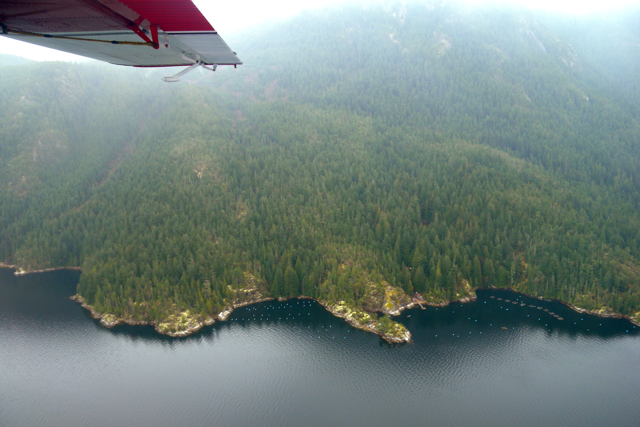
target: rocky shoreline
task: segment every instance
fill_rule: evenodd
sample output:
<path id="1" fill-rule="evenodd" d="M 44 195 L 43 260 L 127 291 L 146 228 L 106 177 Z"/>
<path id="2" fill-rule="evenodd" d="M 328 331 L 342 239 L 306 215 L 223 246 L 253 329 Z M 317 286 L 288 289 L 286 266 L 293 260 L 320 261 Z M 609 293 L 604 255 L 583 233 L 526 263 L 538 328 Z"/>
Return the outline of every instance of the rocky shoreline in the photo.
<path id="1" fill-rule="evenodd" d="M 582 308 L 561 300 L 542 297 L 528 294 L 515 290 L 507 288 L 502 288 L 490 287 L 491 290 L 501 290 L 519 294 L 542 301 L 559 303 L 579 313 L 592 315 L 603 318 L 625 319 L 637 326 L 640 326 L 640 314 L 635 314 L 639 317 L 637 320 L 632 317 L 611 311 L 610 311 L 604 307 L 599 311 L 594 311 Z"/>
<path id="2" fill-rule="evenodd" d="M 82 267 L 63 267 L 59 268 L 50 268 L 38 270 L 32 270 L 28 271 L 20 269 L 17 269 L 14 273 L 14 275 L 19 276 L 41 273 L 60 271 L 82 271 Z"/>
<path id="3" fill-rule="evenodd" d="M 366 321 L 362 321 L 362 314 L 359 319 L 354 314 L 359 314 L 357 310 L 346 308 L 346 305 L 336 304 L 333 305 L 326 302 L 313 299 L 335 316 L 341 318 L 355 328 L 378 335 L 390 344 L 401 344 L 411 342 L 411 334 L 404 326 L 397 324 L 396 328 L 390 332 L 386 332 L 380 329 L 377 319 L 374 320 L 372 316 L 365 314 Z"/>
<path id="4" fill-rule="evenodd" d="M 411 333 L 395 321 L 390 331 L 383 331 L 378 321 L 371 313 L 377 312 L 392 316 L 398 316 L 402 311 L 422 306 L 443 307 L 455 302 L 465 303 L 477 300 L 475 292 L 470 289 L 467 295 L 455 300 L 443 300 L 439 302 L 435 302 L 414 298 L 409 301 L 403 301 L 391 307 L 374 310 L 368 313 L 358 308 L 350 307 L 341 301 L 335 304 L 305 296 L 300 296 L 295 298 L 314 300 L 335 316 L 341 318 L 355 328 L 376 334 L 388 342 L 394 344 L 411 343 Z M 174 337 L 185 337 L 197 332 L 204 327 L 219 321 L 226 321 L 234 309 L 261 302 L 275 300 L 271 297 L 266 297 L 258 294 L 253 298 L 235 302 L 215 316 L 211 316 L 203 319 L 192 315 L 187 311 L 175 314 L 165 321 L 157 322 L 118 317 L 112 314 L 98 312 L 94 307 L 86 303 L 83 297 L 78 294 L 70 298 L 80 303 L 103 327 L 111 328 L 120 324 L 153 326 L 158 333 Z M 604 308 L 599 311 L 593 311 L 578 307 L 564 301 L 531 295 L 511 289 L 490 287 L 494 290 L 505 290 L 543 301 L 556 302 L 564 305 L 579 313 L 583 313 L 605 318 L 625 319 L 640 327 L 640 315 L 637 320 L 629 316 L 616 313 Z M 0 262 L 0 268 L 13 270 L 16 276 L 57 271 L 82 271 L 81 267 L 64 267 L 33 270 L 28 271 L 13 265 Z M 180 326 L 178 330 L 173 330 L 176 325 Z"/>
<path id="5" fill-rule="evenodd" d="M 607 318 L 625 319 L 637 326 L 640 326 L 640 315 L 638 320 L 631 317 L 617 313 L 610 312 L 606 311 L 598 312 L 600 311 L 593 311 L 574 306 L 568 303 L 556 300 L 553 300 L 567 306 L 572 309 L 579 313 L 589 314 L 600 317 Z"/>
<path id="6" fill-rule="evenodd" d="M 0 268 L 5 269 L 9 269 L 14 270 L 14 276 L 22 276 L 32 274 L 52 272 L 59 271 L 77 271 L 81 272 L 83 268 L 79 267 L 64 267 L 50 268 L 35 270 L 24 270 L 24 269 L 11 264 L 7 264 L 0 262 Z"/>
<path id="7" fill-rule="evenodd" d="M 399 344 L 411 342 L 411 333 L 403 327 L 399 330 L 394 334 L 386 333 L 380 330 L 377 322 L 367 323 L 362 323 L 345 313 L 338 310 L 334 307 L 322 301 L 315 300 L 334 315 L 341 318 L 354 327 L 368 332 L 375 333 L 391 344 Z M 425 305 L 436 307 L 443 307 L 456 302 L 465 303 L 477 300 L 475 293 L 471 295 L 455 300 L 436 303 L 423 300 L 417 300 L 401 306 L 391 311 L 380 311 L 390 316 L 396 316 L 406 309 L 410 309 Z"/>
<path id="8" fill-rule="evenodd" d="M 262 297 L 236 303 L 217 314 L 203 319 L 199 319 L 192 316 L 188 312 L 183 312 L 181 322 L 178 314 L 166 322 L 152 322 L 134 319 L 120 318 L 114 315 L 99 313 L 78 294 L 70 298 L 81 304 L 82 307 L 88 310 L 93 318 L 99 321 L 102 326 L 111 328 L 121 324 L 153 326 L 158 333 L 174 337 L 185 337 L 195 333 L 206 326 L 211 325 L 217 321 L 226 321 L 234 310 L 238 308 L 262 302 L 276 300 L 271 297 Z M 342 302 L 335 304 L 305 296 L 300 296 L 296 299 L 305 299 L 314 300 L 332 314 L 342 319 L 355 328 L 378 335 L 390 344 L 401 344 L 411 342 L 411 333 L 401 325 L 390 332 L 381 331 L 378 321 L 370 314 L 358 309 L 350 308 Z M 560 303 L 579 313 L 594 315 L 599 317 L 625 319 L 640 327 L 640 323 L 631 317 L 616 313 L 590 311 L 559 300 L 549 299 L 527 294 L 510 289 L 490 288 L 494 290 L 502 290 L 520 294 L 525 296 L 543 301 Z M 413 300 L 409 303 L 400 306 L 391 311 L 380 311 L 390 316 L 398 316 L 402 311 L 420 306 L 443 307 L 455 302 L 466 303 L 477 300 L 475 293 L 455 300 L 436 303 L 423 300 Z M 183 328 L 176 331 L 172 331 L 162 325 L 179 323 Z"/>
<path id="9" fill-rule="evenodd" d="M 112 314 L 106 314 L 98 312 L 94 307 L 88 304 L 82 296 L 75 295 L 70 298 L 77 302 L 90 313 L 93 318 L 99 321 L 102 326 L 110 328 L 123 324 L 134 326 L 153 326 L 157 333 L 174 337 L 185 337 L 195 333 L 206 326 L 211 325 L 217 321 L 225 321 L 233 311 L 234 309 L 261 302 L 273 300 L 275 298 L 263 298 L 245 302 L 235 305 L 224 310 L 216 315 L 201 319 L 191 316 L 188 311 L 175 315 L 175 319 L 168 319 L 168 322 L 157 322 L 118 317 Z M 175 320 L 186 327 L 177 331 L 173 331 L 163 327 L 173 320 Z M 183 319 L 183 323 L 178 321 Z"/>
<path id="10" fill-rule="evenodd" d="M 184 321 L 180 323 L 187 327 L 177 331 L 173 331 L 163 327 L 163 325 L 170 323 L 172 319 L 167 319 L 167 322 L 153 322 L 128 318 L 124 318 L 109 314 L 101 313 L 92 306 L 88 304 L 82 296 L 75 295 L 70 298 L 77 302 L 90 313 L 91 317 L 99 321 L 100 325 L 109 328 L 124 324 L 132 326 L 153 326 L 156 331 L 161 334 L 173 337 L 186 337 L 197 332 L 206 326 L 214 324 L 217 321 L 226 321 L 235 309 L 265 301 L 272 301 L 275 299 L 270 297 L 247 301 L 229 307 L 219 313 L 215 316 L 211 316 L 204 319 L 200 319 L 190 316 L 188 312 L 183 312 Z M 410 342 L 411 336 L 408 331 L 400 337 L 385 333 L 379 330 L 374 323 L 368 324 L 364 324 L 354 319 L 349 317 L 335 309 L 335 307 L 325 302 L 304 296 L 301 296 L 296 299 L 309 299 L 314 300 L 335 316 L 343 319 L 355 328 L 374 333 L 380 336 L 390 343 L 397 344 Z M 175 318 L 179 318 L 178 314 Z"/>

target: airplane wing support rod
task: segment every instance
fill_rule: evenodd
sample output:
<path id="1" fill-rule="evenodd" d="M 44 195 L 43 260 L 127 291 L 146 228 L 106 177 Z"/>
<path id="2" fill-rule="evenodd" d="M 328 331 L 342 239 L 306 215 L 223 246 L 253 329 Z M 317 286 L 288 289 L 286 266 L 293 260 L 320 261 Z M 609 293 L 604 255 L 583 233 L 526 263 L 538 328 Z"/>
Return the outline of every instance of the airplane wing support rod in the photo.
<path id="1" fill-rule="evenodd" d="M 178 73 L 173 76 L 164 77 L 162 80 L 166 82 L 176 82 L 180 81 L 180 77 L 189 72 L 201 65 L 197 63 L 196 63 Z"/>
<path id="2" fill-rule="evenodd" d="M 173 76 L 165 77 L 162 80 L 166 82 L 178 82 L 183 75 L 193 70 L 199 66 L 201 66 L 206 69 L 212 71 L 216 71 L 217 67 L 217 64 L 213 64 L 210 68 L 205 63 L 201 61 L 199 55 L 197 55 L 195 60 L 184 55 L 185 53 L 181 54 L 182 58 L 188 61 L 193 62 L 193 65 L 192 65 L 178 73 Z"/>

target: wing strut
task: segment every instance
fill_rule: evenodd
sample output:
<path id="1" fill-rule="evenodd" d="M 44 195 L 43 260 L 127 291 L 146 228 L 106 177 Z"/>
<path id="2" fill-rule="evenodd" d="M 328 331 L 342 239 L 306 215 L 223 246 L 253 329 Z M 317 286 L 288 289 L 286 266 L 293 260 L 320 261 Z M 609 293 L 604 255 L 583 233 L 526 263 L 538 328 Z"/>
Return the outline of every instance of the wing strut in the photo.
<path id="1" fill-rule="evenodd" d="M 193 70 L 200 66 L 208 70 L 215 72 L 217 68 L 217 64 L 213 64 L 210 68 L 205 63 L 201 61 L 199 55 L 196 55 L 196 61 L 182 54 L 182 58 L 188 61 L 193 62 L 193 65 L 192 65 L 178 73 L 172 76 L 162 78 L 163 81 L 168 82 L 176 82 L 180 81 L 180 77 Z"/>

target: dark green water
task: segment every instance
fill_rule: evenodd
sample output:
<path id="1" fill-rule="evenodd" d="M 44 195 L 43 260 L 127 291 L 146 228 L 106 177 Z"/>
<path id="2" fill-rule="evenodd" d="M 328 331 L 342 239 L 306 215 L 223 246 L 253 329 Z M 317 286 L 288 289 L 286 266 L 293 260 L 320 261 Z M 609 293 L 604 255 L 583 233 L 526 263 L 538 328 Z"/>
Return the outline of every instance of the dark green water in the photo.
<path id="1" fill-rule="evenodd" d="M 229 321 L 216 324 L 186 339 L 171 339 L 157 335 L 151 328 L 123 326 L 110 330 L 101 327 L 78 305 L 67 298 L 74 292 L 78 274 L 62 272 L 17 278 L 5 270 L 0 270 L 0 426 L 9 426 L 379 426 L 640 426 L 640 330 L 628 322 L 580 315 L 559 304 L 542 302 L 507 292 L 491 291 L 479 292 L 477 303 L 453 304 L 446 308 L 407 311 L 399 318 L 413 333 L 415 343 L 392 347 L 374 335 L 355 330 L 312 301 L 294 300 L 259 304 L 234 311 Z M 544 311 L 528 305 L 540 306 L 565 318 L 561 321 Z"/>

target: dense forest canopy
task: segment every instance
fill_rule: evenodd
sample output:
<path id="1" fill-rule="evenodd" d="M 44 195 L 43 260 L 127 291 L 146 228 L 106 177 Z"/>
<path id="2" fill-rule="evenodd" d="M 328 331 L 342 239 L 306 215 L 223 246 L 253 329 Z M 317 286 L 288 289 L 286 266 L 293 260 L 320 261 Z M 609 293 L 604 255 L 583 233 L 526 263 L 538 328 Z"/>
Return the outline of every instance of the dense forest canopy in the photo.
<path id="1" fill-rule="evenodd" d="M 28 269 L 67 266 L 84 268 L 77 292 L 100 311 L 158 322 L 179 309 L 210 317 L 227 306 L 238 290 L 251 286 L 272 297 L 308 296 L 372 310 L 370 296 L 388 285 L 436 301 L 456 299 L 476 288 L 495 286 L 566 301 L 591 310 L 606 309 L 640 317 L 640 53 L 636 21 L 597 26 L 598 37 L 588 37 L 596 21 L 533 13 L 517 6 L 485 7 L 402 4 L 307 11 L 284 24 L 237 36 L 233 44 L 246 62 L 237 70 L 189 74 L 179 86 L 160 83 L 156 71 L 122 69 L 109 65 L 50 63 L 6 66 L 0 69 L 0 94 L 5 106 L 0 112 L 0 259 Z M 636 8 L 624 16 L 640 16 Z"/>

